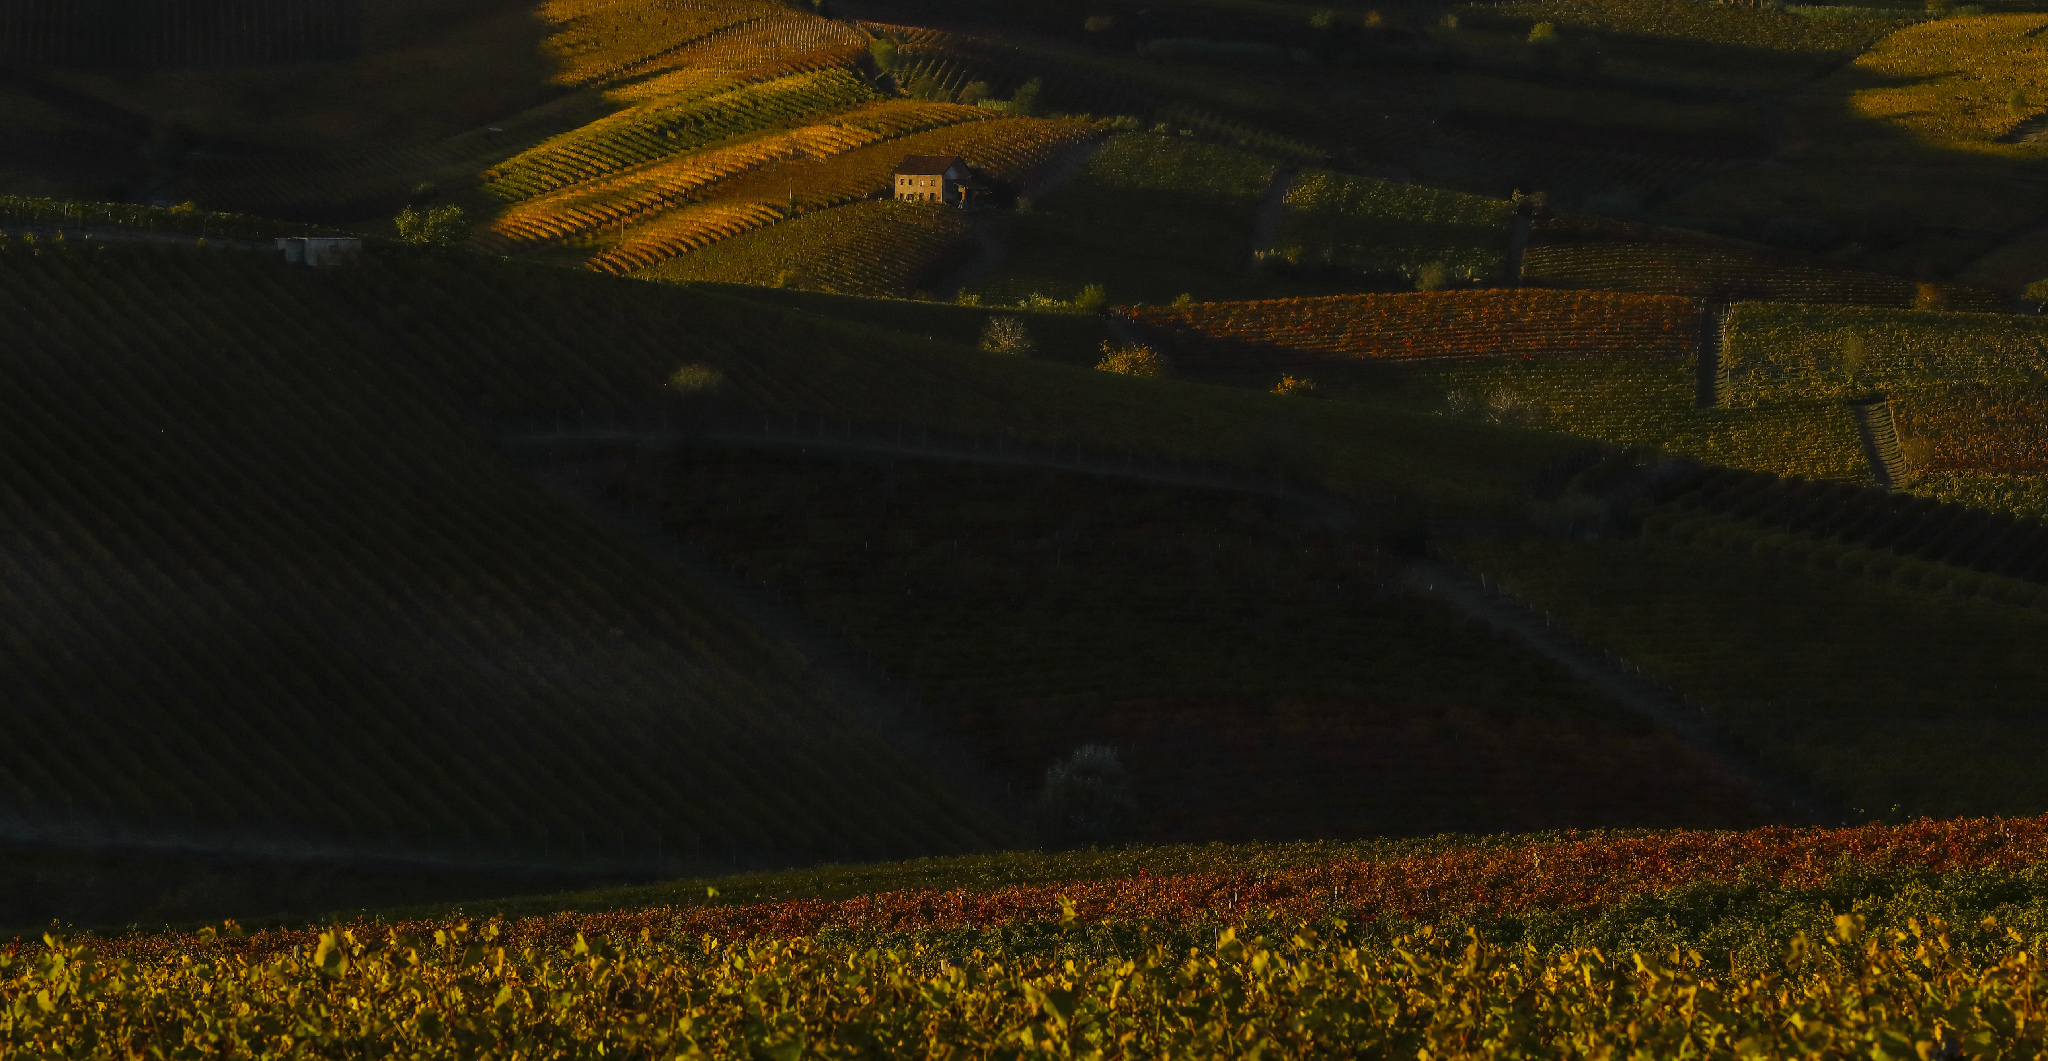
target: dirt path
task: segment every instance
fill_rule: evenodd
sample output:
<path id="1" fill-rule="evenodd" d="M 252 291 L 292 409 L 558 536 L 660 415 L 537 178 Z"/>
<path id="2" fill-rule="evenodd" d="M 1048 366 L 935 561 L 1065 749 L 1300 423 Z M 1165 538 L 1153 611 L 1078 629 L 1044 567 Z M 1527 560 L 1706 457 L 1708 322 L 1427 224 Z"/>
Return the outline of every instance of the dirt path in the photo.
<path id="1" fill-rule="evenodd" d="M 584 427 L 499 435 L 497 445 L 523 460 L 559 460 L 625 444 L 660 451 L 689 445 L 778 449 L 892 459 L 921 459 L 1072 472 L 1181 487 L 1253 494 L 1277 500 L 1303 518 L 1345 533 L 1356 528 L 1361 505 L 1353 500 L 1278 479 L 1219 466 L 1158 460 L 1129 453 L 1119 455 L 1066 447 L 1048 447 L 999 438 L 975 439 L 935 436 L 917 429 L 900 429 L 892 436 L 881 436 L 821 422 L 763 420 L 758 428 L 736 422 L 705 430 L 688 431 L 662 427 Z"/>
<path id="2" fill-rule="evenodd" d="M 1726 773 L 1749 784 L 1772 817 L 1791 817 L 1810 824 L 1848 824 L 1848 816 L 1794 782 L 1773 773 L 1731 746 L 1701 712 L 1647 678 L 1596 649 L 1577 642 L 1548 621 L 1544 615 L 1498 593 L 1477 578 L 1440 561 L 1420 561 L 1406 571 L 1408 585 L 1522 642 L 1592 687 L 1611 702 L 1643 716 L 1697 749 Z"/>

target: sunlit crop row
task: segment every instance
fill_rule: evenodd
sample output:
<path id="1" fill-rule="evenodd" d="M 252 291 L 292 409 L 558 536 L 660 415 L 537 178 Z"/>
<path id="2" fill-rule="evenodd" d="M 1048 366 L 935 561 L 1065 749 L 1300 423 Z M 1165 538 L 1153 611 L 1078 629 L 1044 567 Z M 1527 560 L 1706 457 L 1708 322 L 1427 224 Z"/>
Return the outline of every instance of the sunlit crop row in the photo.
<path id="1" fill-rule="evenodd" d="M 1938 921 L 1891 933 L 1864 933 L 1861 918 L 1843 914 L 1826 939 L 1796 941 L 1780 972 L 1734 973 L 1683 953 L 1542 952 L 1427 934 L 1402 937 L 1389 952 L 1355 946 L 1342 923 L 1277 925 L 1269 937 L 1223 930 L 1205 947 L 1140 946 L 1132 954 L 1077 951 L 1032 959 L 906 945 L 853 950 L 803 941 L 672 943 L 651 938 L 577 939 L 570 947 L 507 947 L 491 926 L 447 926 L 430 936 L 332 930 L 296 953 L 250 964 L 228 957 L 162 965 L 95 960 L 89 950 L 55 939 L 39 953 L 0 959 L 0 1043 L 27 1056 L 205 1055 L 631 1057 L 973 1056 L 1258 1057 L 1825 1057 L 2030 1056 L 2048 1045 L 2048 974 L 2018 939 L 1987 961 L 1961 952 Z"/>
<path id="2" fill-rule="evenodd" d="M 702 199 L 718 182 L 779 161 L 817 160 L 916 132 L 967 122 L 1000 120 L 994 112 L 958 105 L 884 101 L 828 121 L 639 167 L 619 176 L 584 183 L 551 195 L 520 203 L 493 222 L 489 235 L 512 244 L 571 239 Z"/>
<path id="3" fill-rule="evenodd" d="M 619 171 L 658 158 L 689 152 L 728 138 L 796 122 L 811 115 L 877 100 L 877 94 L 855 75 L 838 69 L 788 77 L 700 96 L 693 93 L 645 104 L 591 123 L 526 151 L 485 173 L 485 193 L 511 202 Z"/>

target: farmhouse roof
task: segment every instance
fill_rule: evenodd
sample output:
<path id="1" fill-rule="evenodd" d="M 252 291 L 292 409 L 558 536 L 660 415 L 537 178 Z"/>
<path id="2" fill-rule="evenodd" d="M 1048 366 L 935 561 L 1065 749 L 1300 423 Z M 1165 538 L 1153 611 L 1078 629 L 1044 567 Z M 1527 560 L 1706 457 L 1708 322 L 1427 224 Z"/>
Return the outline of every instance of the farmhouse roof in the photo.
<path id="1" fill-rule="evenodd" d="M 896 169 L 897 174 L 918 175 L 942 175 L 955 165 L 966 168 L 962 159 L 955 155 L 910 155 Z"/>

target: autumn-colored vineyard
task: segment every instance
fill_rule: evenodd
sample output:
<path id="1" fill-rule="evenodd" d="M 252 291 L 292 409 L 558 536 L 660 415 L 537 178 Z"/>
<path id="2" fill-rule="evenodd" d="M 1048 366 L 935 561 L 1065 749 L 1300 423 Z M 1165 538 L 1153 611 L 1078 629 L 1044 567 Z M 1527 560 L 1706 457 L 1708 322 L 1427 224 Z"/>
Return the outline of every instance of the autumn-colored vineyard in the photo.
<path id="1" fill-rule="evenodd" d="M 1926 312 L 1870 307 L 1755 303 L 1741 303 L 1730 310 L 1724 329 L 1724 363 L 1729 380 L 1725 398 L 1735 404 L 1792 396 L 1846 398 L 1869 392 L 1914 388 L 1991 385 L 2032 391 L 2048 367 L 2048 323 L 2038 318 L 1989 313 Z"/>
<path id="2" fill-rule="evenodd" d="M 727 237 L 789 217 L 837 207 L 884 193 L 896 165 L 908 154 L 957 155 L 984 176 L 1004 184 L 1018 184 L 1098 132 L 1090 123 L 1003 117 L 993 112 L 949 104 L 908 104 L 925 110 L 905 114 L 900 125 L 875 131 L 849 133 L 843 143 L 814 152 L 805 163 L 764 169 L 756 165 L 698 193 L 708 202 L 658 216 L 614 247 L 590 259 L 591 267 L 616 274 L 644 268 Z M 941 127 L 910 132 L 921 123 Z M 850 118 L 845 129 L 858 128 Z"/>
<path id="3" fill-rule="evenodd" d="M 2018 474 L 2048 473 L 2048 395 L 2035 387 L 1977 387 L 1918 388 L 1893 397 L 1892 404 L 1906 456 L 1915 472 L 1922 474 L 1966 469 Z"/>
<path id="4" fill-rule="evenodd" d="M 547 0 L 538 13 L 556 27 L 546 46 L 560 68 L 556 80 L 569 85 L 589 85 L 631 73 L 645 73 L 662 65 L 661 60 L 729 28 L 765 20 L 786 20 L 802 17 L 784 5 L 767 0 L 719 0 L 690 4 L 664 4 L 651 12 L 648 6 L 593 0 Z"/>
<path id="5" fill-rule="evenodd" d="M 1915 284 L 1902 278 L 1781 260 L 1749 252 L 1698 245 L 1670 244 L 1616 244 L 1533 245 L 1525 252 L 1523 277 L 1527 282 L 1552 287 L 1578 287 L 1625 291 L 1663 292 L 1728 301 L 1736 299 L 1777 299 L 1806 302 L 1910 306 L 1916 294 Z"/>
<path id="6" fill-rule="evenodd" d="M 872 144 L 961 123 L 989 121 L 1032 122 L 1028 119 L 1003 119 L 991 112 L 957 105 L 883 101 L 843 114 L 833 119 L 643 165 L 612 176 L 582 182 L 551 194 L 527 200 L 506 211 L 491 227 L 490 237 L 514 245 L 566 240 L 684 206 L 708 197 L 718 183 L 775 163 L 825 159 Z"/>
<path id="7" fill-rule="evenodd" d="M 857 203 L 739 232 L 696 251 L 667 259 L 644 275 L 665 280 L 695 280 L 805 289 L 872 296 L 909 297 L 937 266 L 966 249 L 970 228 L 960 212 L 932 203 L 878 201 Z M 770 211 L 763 220 L 780 219 Z M 734 225 L 746 223 L 741 213 Z M 709 208 L 700 216 L 714 216 Z"/>
<path id="8" fill-rule="evenodd" d="M 1859 119 L 1891 125 L 1923 142 L 1967 144 L 1979 151 L 1992 150 L 2010 130 L 2027 125 L 2039 110 L 2024 101 L 2048 99 L 2048 79 L 2042 75 L 2048 44 L 2040 36 L 2048 20 L 2038 13 L 2012 13 L 1930 21 L 1891 33 L 1837 77 L 1854 87 L 1848 111 Z M 2039 151 L 2014 145 L 2004 151 L 2033 153 Z"/>
<path id="9" fill-rule="evenodd" d="M 500 932 L 503 946 L 560 947 L 588 939 L 634 937 L 739 939 L 808 937 L 829 929 L 863 933 L 988 929 L 1009 925 L 1060 922 L 1067 913 L 1081 922 L 1153 922 L 1172 925 L 1238 925 L 1253 917 L 1280 920 L 1393 917 L 1426 922 L 1476 916 L 1505 916 L 1543 910 L 1609 908 L 1686 886 L 1748 882 L 1812 888 L 1849 873 L 2014 871 L 2048 862 L 2048 817 L 1975 819 L 1835 829 L 1770 828 L 1750 831 L 1564 835 L 1523 841 L 1450 843 L 1441 850 L 1379 860 L 1346 859 L 1290 868 L 1245 868 L 967 890 L 906 889 L 839 900 L 798 899 L 748 904 L 706 903 L 585 913 L 567 912 L 506 922 Z M 174 934 L 115 937 L 96 945 L 103 954 L 140 958 L 211 952 L 238 953 L 254 959 L 307 948 L 318 942 L 319 929 L 194 939 Z M 400 933 L 430 935 L 446 922 L 420 921 L 389 925 Z M 15 941 L 9 952 L 34 951 L 33 942 Z"/>
<path id="10" fill-rule="evenodd" d="M 1534 357 L 1639 354 L 1679 357 L 1691 353 L 1697 339 L 1700 309 L 1696 301 L 1674 296 L 1588 292 L 1505 290 L 1338 296 L 1136 309 L 1130 314 L 1135 322 L 1203 355 L 1228 357 L 1232 350 L 1258 350 L 1270 358 L 1396 359 L 1513 356 Z"/>
<path id="11" fill-rule="evenodd" d="M 844 71 L 833 70 L 796 75 L 717 91 L 718 81 L 700 86 L 696 92 L 687 89 L 591 123 L 513 157 L 484 174 L 486 194 L 509 201 L 527 198 L 667 156 L 684 153 L 725 139 L 788 123 L 810 114 L 876 101 L 877 95 L 858 78 Z"/>

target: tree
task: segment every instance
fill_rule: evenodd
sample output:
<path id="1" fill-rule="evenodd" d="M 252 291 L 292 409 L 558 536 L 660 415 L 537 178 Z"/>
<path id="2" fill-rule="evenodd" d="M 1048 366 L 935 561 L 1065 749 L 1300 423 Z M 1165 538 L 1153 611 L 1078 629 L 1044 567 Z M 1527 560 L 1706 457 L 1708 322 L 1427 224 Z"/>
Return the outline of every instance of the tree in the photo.
<path id="1" fill-rule="evenodd" d="M 1102 310 L 1107 304 L 1106 292 L 1103 286 L 1095 283 L 1084 286 L 1071 303 L 1076 312 L 1096 312 Z"/>
<path id="2" fill-rule="evenodd" d="M 1419 268 L 1415 280 L 1415 284 L 1418 291 L 1428 292 L 1445 290 L 1451 286 L 1451 278 L 1449 270 L 1445 263 L 1438 261 L 1427 263 Z"/>
<path id="3" fill-rule="evenodd" d="M 1129 835 L 1136 824 L 1139 808 L 1132 784 L 1113 747 L 1088 743 L 1046 769 L 1041 790 L 1030 808 L 1033 828 L 1041 842 L 1056 846 L 1113 841 Z"/>
<path id="4" fill-rule="evenodd" d="M 1020 318 L 1009 316 L 992 316 L 983 329 L 980 339 L 980 349 L 991 353 L 1013 356 L 1028 356 L 1034 352 L 1035 344 L 1024 323 Z"/>
<path id="5" fill-rule="evenodd" d="M 894 72 L 898 61 L 898 52 L 896 44 L 888 38 L 877 38 L 871 43 L 870 54 L 878 69 L 885 73 Z"/>
<path id="6" fill-rule="evenodd" d="M 396 216 L 395 223 L 400 241 L 411 244 L 448 246 L 463 240 L 467 228 L 464 213 L 459 206 L 441 205 L 422 211 L 409 206 Z"/>
<path id="7" fill-rule="evenodd" d="M 1014 113 L 1025 116 L 1036 116 L 1039 108 L 1039 100 L 1043 90 L 1043 80 L 1034 77 L 1025 82 L 1013 95 L 1011 102 L 1011 108 Z"/>

